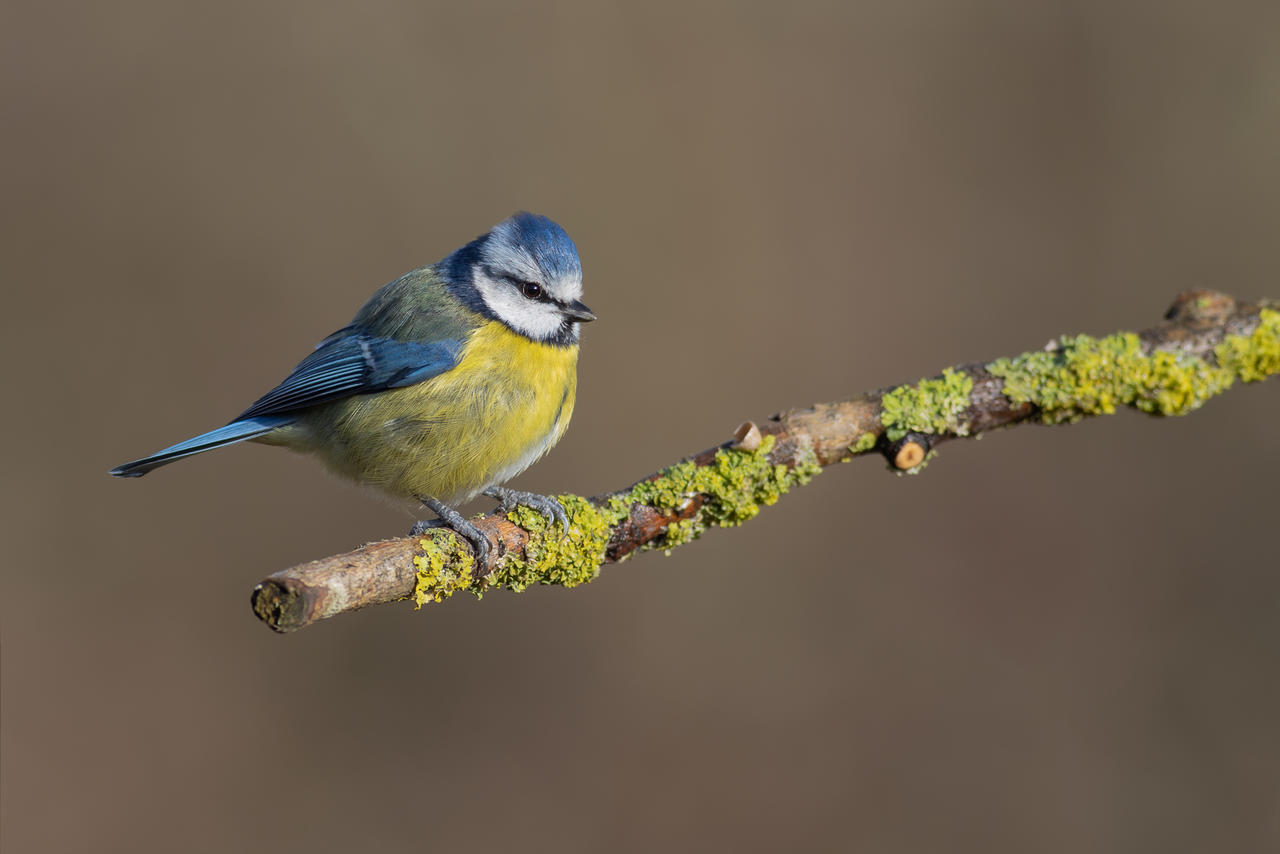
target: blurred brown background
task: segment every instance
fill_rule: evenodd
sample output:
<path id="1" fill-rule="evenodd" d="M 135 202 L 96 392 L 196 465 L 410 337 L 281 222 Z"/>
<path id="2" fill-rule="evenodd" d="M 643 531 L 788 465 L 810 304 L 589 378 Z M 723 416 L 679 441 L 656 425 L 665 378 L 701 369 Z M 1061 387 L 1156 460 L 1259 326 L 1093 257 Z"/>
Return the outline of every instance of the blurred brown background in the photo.
<path id="1" fill-rule="evenodd" d="M 503 850 L 616 851 L 1260 851 L 1280 848 L 1280 574 L 1276 573 L 1279 383 L 1239 388 L 1186 419 L 1156 420 L 1130 413 L 1062 429 L 1023 428 L 948 447 L 921 478 L 893 478 L 874 460 L 837 468 L 742 529 L 606 570 L 594 585 L 364 611 L 282 638 L 255 622 L 247 602 L 252 585 L 275 569 L 406 531 L 416 514 L 334 480 L 311 461 L 256 445 L 225 450 L 129 483 L 108 478 L 107 468 L 220 424 L 273 384 L 384 281 L 443 255 L 521 207 L 555 216 L 578 241 L 598 322 L 586 330 L 578 413 L 564 443 L 517 484 L 546 491 L 602 492 L 720 440 L 741 420 L 1039 346 L 1056 333 L 1138 328 L 1156 321 L 1178 290 L 1209 285 L 1246 298 L 1280 295 L 1280 6 L 1270 2 L 427 3 L 8 3 L 0 11 L 5 404 L 2 752 L 4 851 Z"/>

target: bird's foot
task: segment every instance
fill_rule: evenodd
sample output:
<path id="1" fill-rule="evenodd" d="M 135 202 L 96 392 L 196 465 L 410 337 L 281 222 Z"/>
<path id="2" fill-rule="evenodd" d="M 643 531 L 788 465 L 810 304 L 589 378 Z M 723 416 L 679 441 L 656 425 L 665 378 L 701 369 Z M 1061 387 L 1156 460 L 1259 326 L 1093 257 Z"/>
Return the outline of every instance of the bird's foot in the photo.
<path id="1" fill-rule="evenodd" d="M 553 497 L 530 492 L 509 489 L 504 487 L 497 486 L 484 490 L 483 495 L 499 500 L 499 505 L 495 512 L 505 514 L 518 505 L 528 507 L 540 513 L 550 521 L 558 522 L 566 532 L 569 526 L 566 512 L 560 501 Z"/>
<path id="2" fill-rule="evenodd" d="M 419 497 L 420 501 L 437 515 L 437 519 L 416 522 L 410 532 L 410 536 L 420 536 L 430 530 L 438 528 L 451 528 L 471 545 L 477 561 L 481 567 L 488 567 L 488 558 L 491 546 L 488 537 L 473 523 L 456 510 L 434 499 Z"/>

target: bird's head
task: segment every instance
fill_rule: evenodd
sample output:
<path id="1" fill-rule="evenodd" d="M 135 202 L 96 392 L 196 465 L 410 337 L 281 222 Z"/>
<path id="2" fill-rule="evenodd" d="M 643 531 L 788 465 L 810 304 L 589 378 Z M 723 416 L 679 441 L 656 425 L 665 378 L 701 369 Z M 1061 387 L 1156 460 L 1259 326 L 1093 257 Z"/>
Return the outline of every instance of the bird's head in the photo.
<path id="1" fill-rule="evenodd" d="M 580 325 L 596 318 L 582 301 L 582 272 L 576 247 L 565 231 L 553 221 L 540 215 L 522 212 L 514 215 L 445 259 L 440 266 L 454 293 L 470 307 L 484 315 L 501 322 L 514 331 L 536 341 L 567 346 L 577 344 Z"/>

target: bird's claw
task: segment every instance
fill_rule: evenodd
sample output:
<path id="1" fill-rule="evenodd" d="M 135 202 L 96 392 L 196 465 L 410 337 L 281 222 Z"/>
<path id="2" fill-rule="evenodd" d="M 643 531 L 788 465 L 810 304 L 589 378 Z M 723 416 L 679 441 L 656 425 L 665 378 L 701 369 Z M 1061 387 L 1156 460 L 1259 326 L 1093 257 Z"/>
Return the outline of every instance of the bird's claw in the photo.
<path id="1" fill-rule="evenodd" d="M 482 567 L 487 567 L 491 546 L 488 538 L 481 529 L 455 509 L 433 499 L 420 498 L 423 504 L 436 513 L 439 518 L 432 520 L 422 520 L 415 523 L 411 529 L 410 536 L 420 536 L 433 529 L 442 528 L 450 528 L 471 545 L 477 562 Z"/>
<path id="2" fill-rule="evenodd" d="M 566 512 L 560 501 L 553 497 L 535 493 L 510 489 L 503 487 L 492 487 L 482 492 L 486 496 L 500 501 L 496 511 L 504 515 L 516 506 L 526 506 L 540 513 L 550 521 L 559 523 L 562 529 L 567 531 L 569 526 Z"/>

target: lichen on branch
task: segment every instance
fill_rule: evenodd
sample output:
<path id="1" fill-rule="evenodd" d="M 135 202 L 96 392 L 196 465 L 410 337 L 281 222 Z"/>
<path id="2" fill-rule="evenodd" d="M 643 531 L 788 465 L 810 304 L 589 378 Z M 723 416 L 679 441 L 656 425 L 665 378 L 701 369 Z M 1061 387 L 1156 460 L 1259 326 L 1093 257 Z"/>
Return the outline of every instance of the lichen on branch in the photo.
<path id="1" fill-rule="evenodd" d="M 963 416 L 971 405 L 970 396 L 975 385 L 971 376 L 947 367 L 938 378 L 921 379 L 918 383 L 899 386 L 884 393 L 881 400 L 882 411 L 881 420 L 885 436 L 891 441 L 896 441 L 911 432 L 918 433 L 947 434 L 958 436 L 968 435 L 969 427 Z"/>
<path id="2" fill-rule="evenodd" d="M 1280 312 L 1264 309 L 1259 312 L 1260 322 L 1250 336 L 1228 335 L 1214 349 L 1212 359 L 1175 349 L 1144 349 L 1142 340 L 1136 333 L 1119 333 L 1100 339 L 1085 335 L 1063 336 L 1053 349 L 995 361 L 985 366 L 990 373 L 1004 380 L 1003 393 L 1013 401 L 1034 404 L 1043 423 L 1069 423 L 1091 415 L 1112 414 L 1119 405 L 1131 406 L 1149 414 L 1182 415 L 1199 408 L 1205 401 L 1229 388 L 1238 379 L 1247 382 L 1257 381 L 1277 371 L 1280 363 Z"/>
<path id="3" fill-rule="evenodd" d="M 472 578 L 469 563 L 465 572 L 448 572 L 448 555 L 471 554 L 452 532 L 438 532 L 434 537 L 452 543 L 445 549 L 431 539 L 422 539 L 422 554 L 413 558 L 418 568 L 412 597 L 418 606 L 440 601 L 463 589 L 480 595 L 495 586 L 519 592 L 536 583 L 572 587 L 594 580 L 605 560 L 614 530 L 635 512 L 649 512 L 668 519 L 663 536 L 637 546 L 640 551 L 659 547 L 667 551 L 697 538 L 708 527 L 733 527 L 756 516 L 762 505 L 772 505 L 795 484 L 807 483 L 821 468 L 812 452 L 799 455 L 793 465 L 771 462 L 770 455 L 777 437 L 769 435 L 753 450 L 731 447 L 717 448 L 709 465 L 686 459 L 623 491 L 594 501 L 575 495 L 558 495 L 570 524 L 563 530 L 532 508 L 517 506 L 506 514 L 507 520 L 529 534 L 522 549 L 503 552 L 490 574 Z"/>

